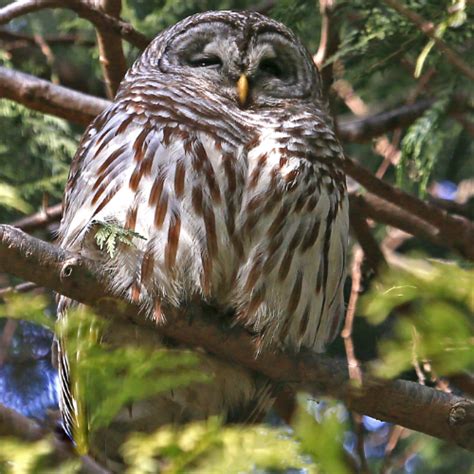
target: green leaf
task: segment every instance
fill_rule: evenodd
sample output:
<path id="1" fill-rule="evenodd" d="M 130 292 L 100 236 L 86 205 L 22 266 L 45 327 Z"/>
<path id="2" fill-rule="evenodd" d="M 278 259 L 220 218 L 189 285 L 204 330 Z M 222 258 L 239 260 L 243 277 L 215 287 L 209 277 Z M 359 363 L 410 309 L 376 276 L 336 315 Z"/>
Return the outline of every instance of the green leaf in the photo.
<path id="1" fill-rule="evenodd" d="M 464 370 L 474 370 L 474 345 L 472 339 L 474 324 L 472 317 L 474 310 L 474 269 L 462 269 L 456 265 L 437 262 L 429 262 L 411 259 L 401 268 L 392 268 L 381 278 L 368 295 L 364 296 L 362 312 L 374 324 L 380 323 L 390 315 L 395 318 L 391 336 L 380 340 L 379 347 L 381 358 L 374 365 L 377 375 L 385 377 L 393 377 L 406 370 L 411 368 L 414 359 L 428 360 L 438 373 L 444 375 Z"/>
<path id="2" fill-rule="evenodd" d="M 145 240 L 147 239 L 138 233 L 128 229 L 126 229 L 114 223 L 101 221 L 93 221 L 92 224 L 95 227 L 99 227 L 94 237 L 100 250 L 104 250 L 105 249 L 110 258 L 114 258 L 116 254 L 118 242 L 128 246 L 134 246 L 133 239 L 138 238 Z"/>
<path id="3" fill-rule="evenodd" d="M 8 207 L 26 213 L 31 212 L 31 206 L 25 201 L 21 197 L 19 192 L 12 186 L 5 183 L 0 182 L 0 206 Z"/>

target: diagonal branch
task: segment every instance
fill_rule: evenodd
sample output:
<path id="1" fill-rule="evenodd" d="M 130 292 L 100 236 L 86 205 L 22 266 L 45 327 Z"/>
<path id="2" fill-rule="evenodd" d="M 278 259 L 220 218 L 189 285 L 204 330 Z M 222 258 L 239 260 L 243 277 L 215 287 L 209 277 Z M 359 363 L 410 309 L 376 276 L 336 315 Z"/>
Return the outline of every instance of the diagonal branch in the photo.
<path id="1" fill-rule="evenodd" d="M 143 49 L 148 45 L 150 41 L 146 36 L 134 29 L 132 25 L 126 22 L 117 19 L 112 16 L 93 7 L 89 1 L 73 0 L 19 0 L 0 9 L 0 25 L 5 24 L 18 17 L 40 10 L 50 8 L 58 8 L 69 9 L 73 11 L 79 16 L 93 23 L 96 28 L 109 30 L 117 34 L 138 48 Z"/>
<path id="2" fill-rule="evenodd" d="M 127 70 L 127 66 L 124 54 L 120 35 L 107 28 L 97 28 L 97 38 L 99 50 L 99 56 L 106 85 L 107 96 L 112 99 L 115 95 L 120 84 Z M 119 18 L 121 9 L 121 0 L 96 0 L 96 4 L 98 9 L 110 15 L 115 18 Z"/>
<path id="3" fill-rule="evenodd" d="M 378 178 L 363 166 L 350 158 L 339 161 L 339 166 L 351 177 L 363 186 L 366 190 L 393 205 L 406 211 L 416 218 L 433 227 L 433 231 L 429 233 L 444 245 L 455 249 L 468 259 L 474 260 L 474 247 L 472 243 L 474 239 L 474 224 L 469 220 L 460 216 L 452 215 L 441 209 L 399 189 Z"/>
<path id="4" fill-rule="evenodd" d="M 451 441 L 474 451 L 474 438 L 468 434 L 474 429 L 474 401 L 403 380 L 383 381 L 364 375 L 362 386 L 359 390 L 350 384 L 345 363 L 325 356 L 307 352 L 294 355 L 276 351 L 261 352 L 256 358 L 257 344 L 249 333 L 240 327 L 224 330 L 218 322 L 220 315 L 210 306 L 191 304 L 180 309 L 166 308 L 167 322 L 159 326 L 147 317 L 134 304 L 117 300 L 107 289 L 107 284 L 98 264 L 30 236 L 10 226 L 0 225 L 0 270 L 37 283 L 95 308 L 99 314 L 112 314 L 117 318 L 124 318 L 130 322 L 158 331 L 166 337 L 192 347 L 202 347 L 219 357 L 261 373 L 278 383 L 293 384 L 296 388 L 309 391 L 314 394 L 322 392 L 343 400 L 351 410 Z"/>
<path id="5" fill-rule="evenodd" d="M 0 97 L 9 99 L 19 103 L 31 109 L 63 118 L 72 122 L 86 126 L 90 121 L 111 103 L 106 100 L 85 94 L 59 85 L 55 85 L 48 81 L 40 79 L 30 75 L 0 66 Z"/>

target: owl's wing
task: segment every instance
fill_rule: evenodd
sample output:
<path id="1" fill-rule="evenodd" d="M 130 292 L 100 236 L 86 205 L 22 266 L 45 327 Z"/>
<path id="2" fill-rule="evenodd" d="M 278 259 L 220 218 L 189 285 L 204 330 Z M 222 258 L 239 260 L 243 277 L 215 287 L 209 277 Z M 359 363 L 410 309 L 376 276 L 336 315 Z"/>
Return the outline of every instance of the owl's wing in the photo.
<path id="1" fill-rule="evenodd" d="M 136 164 L 140 164 L 146 144 L 156 137 L 156 131 L 149 125 L 143 126 L 148 122 L 130 114 L 119 104 L 114 104 L 98 116 L 86 131 L 72 163 L 64 197 L 64 211 L 60 229 L 60 245 L 70 250 L 80 250 L 80 245 L 92 222 L 100 216 L 105 217 L 104 209 L 108 206 L 112 207 L 115 215 L 123 214 L 127 204 L 133 202 L 134 194 L 129 182 Z"/>

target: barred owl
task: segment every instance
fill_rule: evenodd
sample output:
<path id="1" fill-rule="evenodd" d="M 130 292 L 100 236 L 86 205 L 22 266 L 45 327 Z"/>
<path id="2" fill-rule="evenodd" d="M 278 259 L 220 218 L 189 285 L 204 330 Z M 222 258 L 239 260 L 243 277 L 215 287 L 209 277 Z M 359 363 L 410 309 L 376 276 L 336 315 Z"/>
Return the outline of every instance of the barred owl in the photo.
<path id="1" fill-rule="evenodd" d="M 335 336 L 343 313 L 342 289 L 345 271 L 348 212 L 345 178 L 333 161 L 343 155 L 321 95 L 320 80 L 310 54 L 287 27 L 258 13 L 222 11 L 194 15 L 165 30 L 154 40 L 127 73 L 112 105 L 96 118 L 85 133 L 71 167 L 60 231 L 60 246 L 101 260 L 112 276 L 114 291 L 142 305 L 158 325 L 166 316 L 162 307 L 198 300 L 215 306 L 261 337 L 263 348 L 275 345 L 297 351 L 301 346 L 319 351 Z M 170 420 L 202 418 L 212 413 L 237 414 L 244 419 L 268 394 L 264 383 L 246 371 L 206 356 L 202 363 L 215 374 L 216 382 L 203 390 L 203 397 L 182 397 Z M 143 235 L 134 246 L 122 248 L 112 260 L 98 251 L 90 234 L 95 221 L 112 222 Z M 67 375 L 63 375 L 62 409 L 66 426 L 74 422 Z M 164 396 L 147 406 L 145 419 L 154 411 L 163 414 Z M 63 298 L 59 306 L 60 317 L 71 302 Z M 169 394 L 168 403 L 176 403 L 176 395 Z M 63 370 L 68 367 L 62 356 Z"/>

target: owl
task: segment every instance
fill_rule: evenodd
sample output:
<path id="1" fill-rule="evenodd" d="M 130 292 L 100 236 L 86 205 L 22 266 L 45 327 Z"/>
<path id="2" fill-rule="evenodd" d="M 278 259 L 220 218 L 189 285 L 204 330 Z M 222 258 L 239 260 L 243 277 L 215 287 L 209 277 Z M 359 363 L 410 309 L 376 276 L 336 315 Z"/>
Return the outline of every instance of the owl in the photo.
<path id="1" fill-rule="evenodd" d="M 259 336 L 263 350 L 277 346 L 294 352 L 303 347 L 321 352 L 336 334 L 344 312 L 343 293 L 348 232 L 348 206 L 345 177 L 334 161 L 344 158 L 322 96 L 319 74 L 309 53 L 292 32 L 282 24 L 255 12 L 216 11 L 193 15 L 159 34 L 126 74 L 112 105 L 97 117 L 85 132 L 71 167 L 64 200 L 64 213 L 60 228 L 60 247 L 102 261 L 116 293 L 141 305 L 158 326 L 166 317 L 165 306 L 182 306 L 191 301 L 211 305 Z M 269 396 L 268 383 L 243 369 L 202 354 L 203 369 L 213 373 L 216 381 L 187 397 L 186 391 L 148 401 L 139 427 L 149 429 L 161 423 L 200 419 L 217 412 L 234 419 L 247 419 Z M 139 234 L 134 246 L 122 246 L 114 259 L 99 251 L 91 236 L 96 222 L 108 222 Z M 62 367 L 62 410 L 66 428 L 75 423 L 64 348 L 59 360 Z M 63 297 L 59 304 L 59 317 L 64 317 L 71 302 Z M 159 412 L 160 421 L 145 423 Z M 107 331 L 114 333 L 114 323 Z"/>

